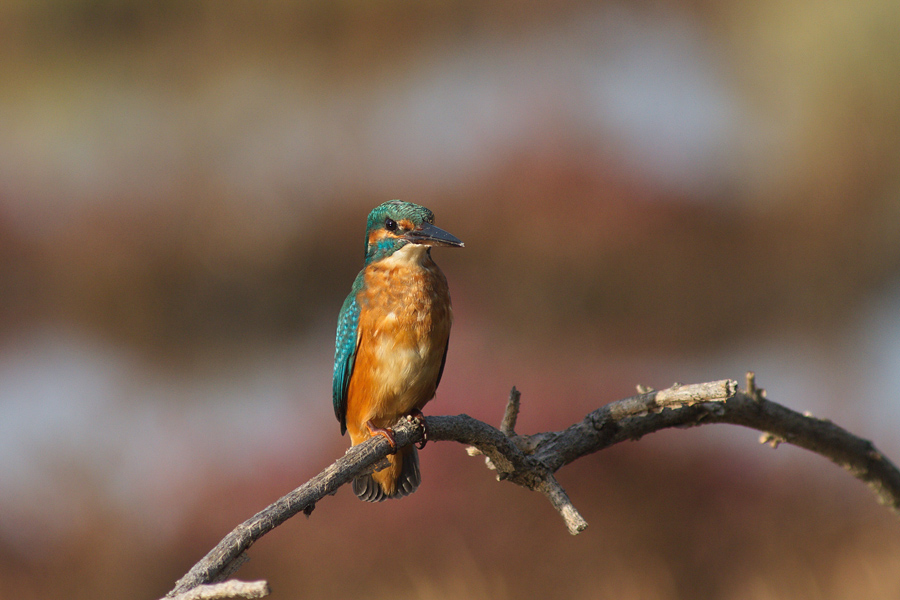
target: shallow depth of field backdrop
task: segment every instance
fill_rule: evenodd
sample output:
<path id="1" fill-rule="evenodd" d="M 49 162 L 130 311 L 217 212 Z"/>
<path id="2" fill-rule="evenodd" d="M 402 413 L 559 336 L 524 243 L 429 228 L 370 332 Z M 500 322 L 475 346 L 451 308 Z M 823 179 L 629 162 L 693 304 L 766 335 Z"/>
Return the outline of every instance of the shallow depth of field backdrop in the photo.
<path id="1" fill-rule="evenodd" d="M 0 6 L 0 598 L 157 598 L 232 527 L 331 462 L 345 450 L 330 400 L 334 320 L 362 259 L 365 216 L 379 202 L 396 197 L 425 204 L 467 248 L 433 251 L 450 282 L 456 317 L 444 378 L 428 414 L 466 413 L 497 425 L 510 385 L 523 391 L 520 432 L 563 428 L 603 403 L 633 394 L 634 386 L 738 378 L 752 368 L 774 401 L 836 421 L 900 460 L 900 7 L 895 0 L 765 0 L 609 2 L 214 1 L 16 0 Z M 557 474 L 591 527 L 573 538 L 543 497 L 500 482 L 455 444 L 433 444 L 422 453 L 423 487 L 405 500 L 368 506 L 345 489 L 257 543 L 238 577 L 269 579 L 277 598 L 472 598 L 895 599 L 900 596 L 900 524 L 859 482 L 825 460 L 795 448 L 760 446 L 757 433 L 734 426 L 665 431 L 581 460 Z"/>

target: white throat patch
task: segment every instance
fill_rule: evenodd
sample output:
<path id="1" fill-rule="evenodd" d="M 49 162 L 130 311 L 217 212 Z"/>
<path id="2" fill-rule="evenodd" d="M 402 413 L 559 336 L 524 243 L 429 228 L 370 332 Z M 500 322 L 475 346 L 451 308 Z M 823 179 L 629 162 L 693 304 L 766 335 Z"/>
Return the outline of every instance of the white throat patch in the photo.
<path id="1" fill-rule="evenodd" d="M 426 253 L 429 247 L 424 245 L 409 243 L 394 252 L 391 256 L 382 260 L 381 263 L 389 267 L 409 267 L 422 264 L 425 260 Z"/>

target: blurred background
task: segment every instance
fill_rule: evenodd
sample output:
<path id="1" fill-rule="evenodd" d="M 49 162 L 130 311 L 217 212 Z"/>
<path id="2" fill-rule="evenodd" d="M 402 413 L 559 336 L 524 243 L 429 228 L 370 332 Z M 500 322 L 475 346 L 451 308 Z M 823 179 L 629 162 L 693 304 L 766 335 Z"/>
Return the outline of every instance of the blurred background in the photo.
<path id="1" fill-rule="evenodd" d="M 601 404 L 633 394 L 635 387 L 742 377 L 751 368 L 772 400 L 840 423 L 898 460 L 900 330 L 900 5 L 894 0 L 659 0 L 623 2 L 259 1 L 10 0 L 0 10 L 0 598 L 158 598 L 233 526 L 318 472 L 347 447 L 331 410 L 330 387 L 336 314 L 362 261 L 365 218 L 373 206 L 393 197 L 425 204 L 467 248 L 433 252 L 450 281 L 456 317 L 444 379 L 429 414 L 468 414 L 498 425 L 510 386 L 523 391 L 520 433 L 564 428 Z M 434 444 L 422 452 L 423 486 L 407 500 L 362 504 L 346 489 L 320 503 L 311 519 L 295 518 L 256 544 L 238 577 L 269 579 L 276 598 L 369 598 L 876 599 L 900 598 L 900 524 L 857 480 L 822 458 L 785 445 L 773 452 L 751 430 L 721 426 L 663 432 L 580 460 L 557 474 L 591 527 L 573 538 L 543 497 L 500 482 L 457 444 Z"/>

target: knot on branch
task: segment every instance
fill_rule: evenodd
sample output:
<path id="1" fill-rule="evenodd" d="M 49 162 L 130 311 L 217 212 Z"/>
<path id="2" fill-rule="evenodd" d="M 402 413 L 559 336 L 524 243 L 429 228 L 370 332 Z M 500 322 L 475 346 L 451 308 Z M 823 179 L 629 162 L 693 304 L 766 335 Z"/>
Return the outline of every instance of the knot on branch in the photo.
<path id="1" fill-rule="evenodd" d="M 755 372 L 749 370 L 746 374 L 745 378 L 746 394 L 758 402 L 762 402 L 766 397 L 766 389 L 756 387 Z"/>

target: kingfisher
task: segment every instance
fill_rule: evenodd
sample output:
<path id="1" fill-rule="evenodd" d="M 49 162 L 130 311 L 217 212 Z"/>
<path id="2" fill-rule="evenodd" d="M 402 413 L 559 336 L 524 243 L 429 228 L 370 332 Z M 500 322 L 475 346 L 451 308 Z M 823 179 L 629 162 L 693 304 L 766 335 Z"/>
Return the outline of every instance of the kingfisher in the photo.
<path id="1" fill-rule="evenodd" d="M 358 445 L 374 435 L 386 436 L 396 451 L 388 457 L 389 467 L 353 480 L 353 492 L 362 500 L 372 502 L 409 495 L 417 489 L 421 482 L 417 449 L 413 445 L 397 451 L 392 431 L 387 428 L 404 416 L 421 417 L 421 409 L 434 397 L 444 369 L 452 320 L 450 297 L 446 277 L 431 257 L 431 246 L 464 247 L 463 241 L 434 225 L 434 215 L 428 208 L 409 202 L 392 200 L 375 207 L 368 216 L 365 243 L 365 265 L 356 278 L 339 314 L 333 377 L 333 406 L 342 434 L 349 431 L 352 445 Z"/>

